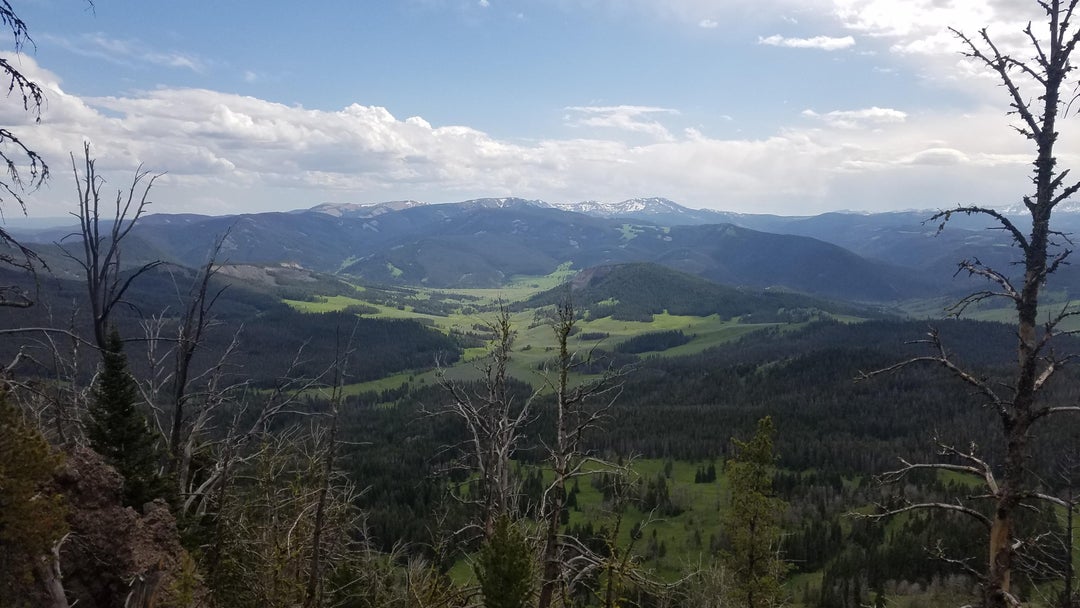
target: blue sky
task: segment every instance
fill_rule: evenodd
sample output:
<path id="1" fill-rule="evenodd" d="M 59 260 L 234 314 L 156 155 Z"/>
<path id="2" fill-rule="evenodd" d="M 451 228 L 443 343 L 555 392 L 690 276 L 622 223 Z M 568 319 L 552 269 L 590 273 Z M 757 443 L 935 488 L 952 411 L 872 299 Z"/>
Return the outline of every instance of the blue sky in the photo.
<path id="1" fill-rule="evenodd" d="M 234 213 L 307 207 L 326 201 L 368 203 L 399 199 L 443 202 L 483 196 L 517 196 L 561 202 L 665 196 L 692 207 L 804 215 L 838 209 L 875 210 L 950 206 L 958 203 L 1013 204 L 1024 191 L 1027 163 L 1024 142 L 1009 132 L 1002 96 L 992 80 L 962 60 L 947 25 L 972 31 L 987 24 L 1009 46 L 1036 6 L 1023 0 L 439 0 L 276 2 L 149 2 L 98 0 L 92 10 L 78 0 L 29 0 L 13 3 L 37 43 L 16 60 L 48 90 L 49 104 L 36 126 L 9 98 L 0 115 L 45 155 L 56 175 L 47 187 L 31 195 L 31 214 L 63 215 L 70 199 L 67 154 L 89 139 L 111 183 L 122 183 L 139 164 L 168 174 L 155 187 L 156 212 Z"/>

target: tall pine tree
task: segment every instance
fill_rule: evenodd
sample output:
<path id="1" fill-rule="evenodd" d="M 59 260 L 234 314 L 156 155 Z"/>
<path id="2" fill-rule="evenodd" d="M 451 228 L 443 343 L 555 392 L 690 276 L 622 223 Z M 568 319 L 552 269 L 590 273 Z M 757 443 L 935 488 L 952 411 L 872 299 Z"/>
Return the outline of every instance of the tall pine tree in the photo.
<path id="1" fill-rule="evenodd" d="M 153 434 L 144 415 L 138 408 L 138 390 L 129 372 L 121 338 L 114 327 L 109 335 L 102 356 L 102 367 L 93 388 L 93 400 L 89 409 L 89 420 L 86 431 L 91 447 L 105 458 L 124 477 L 124 504 L 139 509 L 147 502 L 167 496 L 167 485 L 157 472 L 160 456 Z"/>
<path id="2" fill-rule="evenodd" d="M 735 441 L 737 453 L 726 465 L 731 491 L 731 505 L 724 523 L 730 543 L 730 551 L 723 558 L 732 576 L 730 596 L 739 606 L 747 608 L 770 608 L 782 604 L 781 582 L 789 566 L 780 558 L 779 549 L 782 531 L 779 523 L 787 504 L 773 495 L 772 487 L 774 474 L 773 433 L 774 428 L 770 416 L 759 420 L 755 436 L 747 442 Z"/>

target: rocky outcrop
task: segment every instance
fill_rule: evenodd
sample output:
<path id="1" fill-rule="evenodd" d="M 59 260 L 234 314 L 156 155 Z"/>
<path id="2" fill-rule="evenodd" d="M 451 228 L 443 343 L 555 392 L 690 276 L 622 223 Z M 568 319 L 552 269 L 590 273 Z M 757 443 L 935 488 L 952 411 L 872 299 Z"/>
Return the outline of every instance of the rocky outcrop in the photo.
<path id="1" fill-rule="evenodd" d="M 129 607 L 177 606 L 185 603 L 176 595 L 179 587 L 191 587 L 192 581 L 182 581 L 184 566 L 190 559 L 180 542 L 175 519 L 164 501 L 158 500 L 144 505 L 142 515 L 132 508 L 122 506 L 123 478 L 96 453 L 80 446 L 70 453 L 54 479 L 58 489 L 65 497 L 68 505 L 70 533 L 59 552 L 64 586 L 69 602 L 81 607 L 123 608 L 130 595 Z"/>

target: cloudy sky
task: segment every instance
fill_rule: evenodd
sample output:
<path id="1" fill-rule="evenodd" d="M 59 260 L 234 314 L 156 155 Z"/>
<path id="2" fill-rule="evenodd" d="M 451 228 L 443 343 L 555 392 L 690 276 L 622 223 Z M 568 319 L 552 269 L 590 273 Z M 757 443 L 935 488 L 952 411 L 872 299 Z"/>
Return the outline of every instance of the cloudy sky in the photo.
<path id="1" fill-rule="evenodd" d="M 1040 17 L 1029 0 L 316 0 L 309 3 L 236 0 L 173 2 L 96 0 L 93 10 L 78 0 L 11 0 L 37 45 L 8 58 L 47 89 L 47 104 L 37 125 L 12 96 L 0 104 L 0 119 L 44 155 L 55 174 L 46 187 L 29 196 L 31 216 L 58 216 L 70 211 L 73 190 L 69 155 L 89 140 L 111 187 L 122 186 L 139 164 L 166 175 L 155 185 L 155 212 L 227 213 L 296 209 L 328 201 L 366 203 L 403 199 L 444 202 L 487 196 L 515 196 L 561 202 L 664 196 L 691 207 L 784 214 L 945 207 L 961 203 L 1014 205 L 1027 187 L 1028 145 L 1009 129 L 1004 96 L 992 78 L 964 60 L 948 25 L 973 33 L 985 25 L 1006 48 L 1019 44 L 1024 23 Z M 1080 148 L 1067 123 L 1062 130 L 1066 167 Z"/>

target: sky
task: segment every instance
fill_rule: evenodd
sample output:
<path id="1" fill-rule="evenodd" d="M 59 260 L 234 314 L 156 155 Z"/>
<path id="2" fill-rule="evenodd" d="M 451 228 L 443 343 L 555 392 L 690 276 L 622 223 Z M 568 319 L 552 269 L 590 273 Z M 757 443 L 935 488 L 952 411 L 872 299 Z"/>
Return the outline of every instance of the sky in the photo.
<path id="1" fill-rule="evenodd" d="M 262 1 L 10 0 L 35 42 L 16 53 L 9 35 L 2 56 L 46 89 L 47 101 L 38 123 L 13 94 L 0 103 L 0 121 L 43 155 L 53 174 L 46 185 L 26 197 L 30 217 L 56 217 L 74 210 L 75 193 L 70 155 L 89 141 L 107 190 L 125 187 L 139 166 L 162 175 L 152 189 L 153 212 L 227 214 L 307 208 L 324 202 L 368 204 L 391 200 L 447 201 L 512 196 L 559 203 L 661 196 L 690 207 L 749 213 L 806 215 L 838 210 L 872 211 L 947 208 L 958 204 L 1015 205 L 1029 189 L 1030 145 L 1011 129 L 1004 92 L 987 72 L 965 59 L 950 26 L 975 35 L 984 25 L 1003 48 L 1023 53 L 1022 27 L 1041 16 L 1033 0 L 317 0 L 306 3 Z M 1062 125 L 1061 165 L 1080 164 L 1080 143 L 1070 119 Z M 7 201 L 4 215 L 19 214 Z"/>

